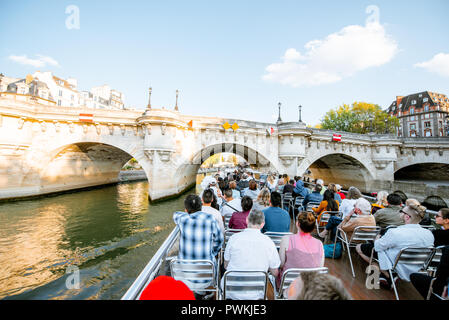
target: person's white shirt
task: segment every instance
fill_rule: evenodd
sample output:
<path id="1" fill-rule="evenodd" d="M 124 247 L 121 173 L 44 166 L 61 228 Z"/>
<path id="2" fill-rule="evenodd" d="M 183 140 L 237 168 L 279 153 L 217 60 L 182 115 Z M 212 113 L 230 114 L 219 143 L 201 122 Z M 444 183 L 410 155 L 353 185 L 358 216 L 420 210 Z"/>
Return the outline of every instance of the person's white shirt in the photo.
<path id="1" fill-rule="evenodd" d="M 388 270 L 392 267 L 397 255 L 403 247 L 432 247 L 434 243 L 434 237 L 431 231 L 421 227 L 419 224 L 405 224 L 389 230 L 386 234 L 374 242 L 374 248 L 377 253 L 378 251 L 379 265 L 381 270 Z M 419 265 L 404 264 L 399 263 L 396 268 L 398 274 L 400 278 L 410 282 L 410 274 L 419 271 L 420 267 Z"/>
<path id="2" fill-rule="evenodd" d="M 238 199 L 234 199 L 228 202 L 223 204 L 220 210 L 221 215 L 223 216 L 227 215 L 231 215 L 235 212 L 241 212 L 243 211 L 241 205 L 241 200 L 239 197 Z"/>
<path id="3" fill-rule="evenodd" d="M 351 213 L 351 212 L 354 208 L 354 206 L 357 200 L 355 199 L 345 199 L 347 198 L 343 199 L 341 204 L 339 208 L 339 211 L 341 211 L 343 215 L 342 214 L 342 218 L 344 218 Z"/>
<path id="4" fill-rule="evenodd" d="M 230 237 L 226 246 L 224 257 L 224 261 L 229 261 L 226 270 L 238 270 L 243 271 L 247 270 L 256 271 L 267 271 L 270 269 L 277 269 L 281 263 L 278 252 L 272 240 L 267 236 L 261 233 L 259 229 L 252 228 L 248 228 L 243 231 L 235 234 Z M 238 293 L 228 293 L 226 297 L 234 300 L 254 300 L 263 299 L 263 293 L 251 292 L 240 292 Z M 223 285 L 223 278 L 222 280 L 222 287 Z"/>
<path id="5" fill-rule="evenodd" d="M 212 215 L 217 221 L 220 229 L 224 234 L 224 225 L 222 217 L 219 211 L 214 208 L 210 206 L 204 206 L 203 204 L 201 211 Z"/>

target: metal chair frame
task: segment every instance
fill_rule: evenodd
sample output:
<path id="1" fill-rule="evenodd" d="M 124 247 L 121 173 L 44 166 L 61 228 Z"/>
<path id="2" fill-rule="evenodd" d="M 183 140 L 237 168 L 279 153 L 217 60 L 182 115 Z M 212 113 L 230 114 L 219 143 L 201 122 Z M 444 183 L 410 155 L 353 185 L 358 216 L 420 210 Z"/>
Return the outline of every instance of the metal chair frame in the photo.
<path id="1" fill-rule="evenodd" d="M 443 245 L 441 246 L 435 247 L 434 253 L 431 258 L 428 262 L 424 268 L 429 276 L 435 277 L 436 271 L 440 262 L 442 255 L 442 251 L 445 246 Z"/>
<path id="2" fill-rule="evenodd" d="M 378 226 L 359 226 L 354 229 L 351 239 L 348 240 L 347 234 L 338 226 L 334 244 L 333 257 L 335 257 L 335 249 L 337 240 L 341 240 L 346 246 L 348 253 L 349 260 L 353 277 L 355 277 L 354 267 L 352 261 L 350 248 L 354 248 L 354 247 L 362 242 L 359 241 L 374 241 L 382 229 Z M 338 235 L 342 233 L 342 236 Z"/>
<path id="3" fill-rule="evenodd" d="M 228 241 L 231 236 L 244 230 L 246 229 L 225 229 L 224 238 L 223 244 L 219 254 L 219 260 L 220 266 L 224 259 L 224 254 L 226 247 Z"/>
<path id="4" fill-rule="evenodd" d="M 199 292 L 214 292 L 218 295 L 219 291 L 218 286 L 218 271 L 215 270 L 214 263 L 210 260 L 190 260 L 174 258 L 170 262 L 170 268 L 171 276 L 175 279 L 184 282 L 192 291 Z M 195 284 L 194 280 L 208 280 L 208 282 Z M 212 289 L 208 288 L 212 285 Z"/>
<path id="5" fill-rule="evenodd" d="M 280 288 L 276 288 L 276 284 L 275 280 L 273 286 L 275 290 L 275 300 L 285 300 L 284 293 L 285 289 L 287 289 L 290 285 L 301 273 L 306 272 L 315 272 L 325 274 L 323 273 L 328 273 L 328 268 L 326 267 L 319 267 L 315 268 L 292 268 L 288 269 L 283 273 L 279 287 Z"/>
<path id="6" fill-rule="evenodd" d="M 272 232 L 268 231 L 263 234 L 267 235 L 273 241 L 275 245 L 277 250 L 279 251 L 282 238 L 287 235 L 291 235 L 294 233 L 290 232 Z"/>
<path id="7" fill-rule="evenodd" d="M 223 278 L 223 287 L 220 291 L 220 300 L 225 300 L 227 291 L 242 291 L 246 292 L 251 291 L 255 291 L 259 292 L 263 290 L 264 294 L 264 300 L 268 299 L 267 298 L 267 293 L 268 273 L 264 271 L 257 271 L 247 270 L 243 271 L 229 270 L 224 273 Z M 232 279 L 233 276 L 236 279 Z"/>
<path id="8" fill-rule="evenodd" d="M 403 264 L 407 264 L 420 265 L 424 268 L 432 258 L 435 251 L 435 249 L 432 245 L 431 247 L 406 247 L 401 249 L 397 255 L 394 263 L 392 268 L 388 270 L 390 277 L 390 279 L 394 280 L 393 274 L 394 270 L 396 273 L 396 268 L 399 263 Z M 396 299 L 399 300 L 397 289 L 394 281 L 392 281 L 392 284 L 394 291 Z"/>
<path id="9" fill-rule="evenodd" d="M 316 219 L 316 226 L 317 234 L 319 234 L 321 229 L 325 230 L 323 229 L 326 227 L 327 223 L 331 216 L 336 216 L 341 218 L 343 214 L 341 211 L 323 211 L 321 215 L 320 222 L 318 222 L 318 216 Z M 321 223 L 325 223 L 324 226 L 320 226 Z"/>

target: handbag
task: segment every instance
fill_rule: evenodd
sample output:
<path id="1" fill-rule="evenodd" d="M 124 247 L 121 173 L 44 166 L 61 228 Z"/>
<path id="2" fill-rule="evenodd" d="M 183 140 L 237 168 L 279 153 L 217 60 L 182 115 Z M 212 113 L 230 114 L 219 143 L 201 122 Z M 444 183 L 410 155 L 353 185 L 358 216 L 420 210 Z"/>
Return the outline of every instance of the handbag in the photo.
<path id="1" fill-rule="evenodd" d="M 333 258 L 334 247 L 334 243 L 330 244 L 327 244 L 323 245 L 324 249 L 325 257 L 328 258 Z M 335 258 L 340 258 L 342 254 L 342 247 L 341 242 L 337 242 L 335 246 Z"/>

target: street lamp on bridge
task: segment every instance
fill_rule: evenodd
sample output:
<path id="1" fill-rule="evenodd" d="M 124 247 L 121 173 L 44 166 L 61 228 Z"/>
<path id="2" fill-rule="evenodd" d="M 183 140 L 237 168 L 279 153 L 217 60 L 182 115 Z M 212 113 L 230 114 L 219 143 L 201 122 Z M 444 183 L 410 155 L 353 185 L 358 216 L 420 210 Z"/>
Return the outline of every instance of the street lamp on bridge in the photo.
<path id="1" fill-rule="evenodd" d="M 299 110 L 299 122 L 302 122 L 301 116 L 301 112 L 302 106 L 300 105 L 298 106 Z"/>
<path id="2" fill-rule="evenodd" d="M 280 113 L 281 107 L 281 103 L 279 102 L 278 104 L 279 114 L 277 122 L 281 122 L 282 121 L 281 118 Z"/>

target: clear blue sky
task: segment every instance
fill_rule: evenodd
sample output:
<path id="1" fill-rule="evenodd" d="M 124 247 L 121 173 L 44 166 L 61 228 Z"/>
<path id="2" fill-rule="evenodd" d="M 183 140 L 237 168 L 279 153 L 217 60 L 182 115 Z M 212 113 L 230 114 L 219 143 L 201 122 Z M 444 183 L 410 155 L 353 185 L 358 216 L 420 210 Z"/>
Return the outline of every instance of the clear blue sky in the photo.
<path id="1" fill-rule="evenodd" d="M 179 107 L 183 114 L 239 118 L 270 122 L 277 120 L 277 102 L 282 102 L 282 121 L 294 121 L 298 119 L 298 104 L 303 105 L 303 120 L 310 125 L 318 124 L 325 112 L 342 104 L 363 101 L 379 104 L 386 109 L 397 95 L 405 95 L 426 90 L 449 94 L 449 74 L 446 70 L 449 54 L 449 1 L 282 1 L 243 0 L 235 1 L 114 1 L 110 0 L 68 1 L 10 1 L 0 0 L 0 71 L 8 76 L 22 77 L 37 70 L 50 71 L 63 78 L 75 77 L 81 90 L 106 83 L 125 94 L 127 106 L 143 109 L 147 105 L 149 85 L 153 87 L 152 106 L 157 107 L 173 108 L 175 101 L 175 90 L 180 89 Z M 374 40 L 365 41 L 366 22 L 373 12 L 367 13 L 366 8 L 371 5 L 377 6 L 380 27 L 371 34 Z M 68 29 L 66 9 L 70 4 L 79 7 L 79 29 Z M 42 68 L 27 64 L 27 59 L 37 60 L 50 56 L 57 64 L 46 63 Z M 283 58 L 289 48 L 295 54 L 288 61 Z M 316 50 L 303 47 L 313 40 Z M 380 52 L 371 53 L 376 47 Z M 433 59 L 439 53 L 441 59 Z"/>

